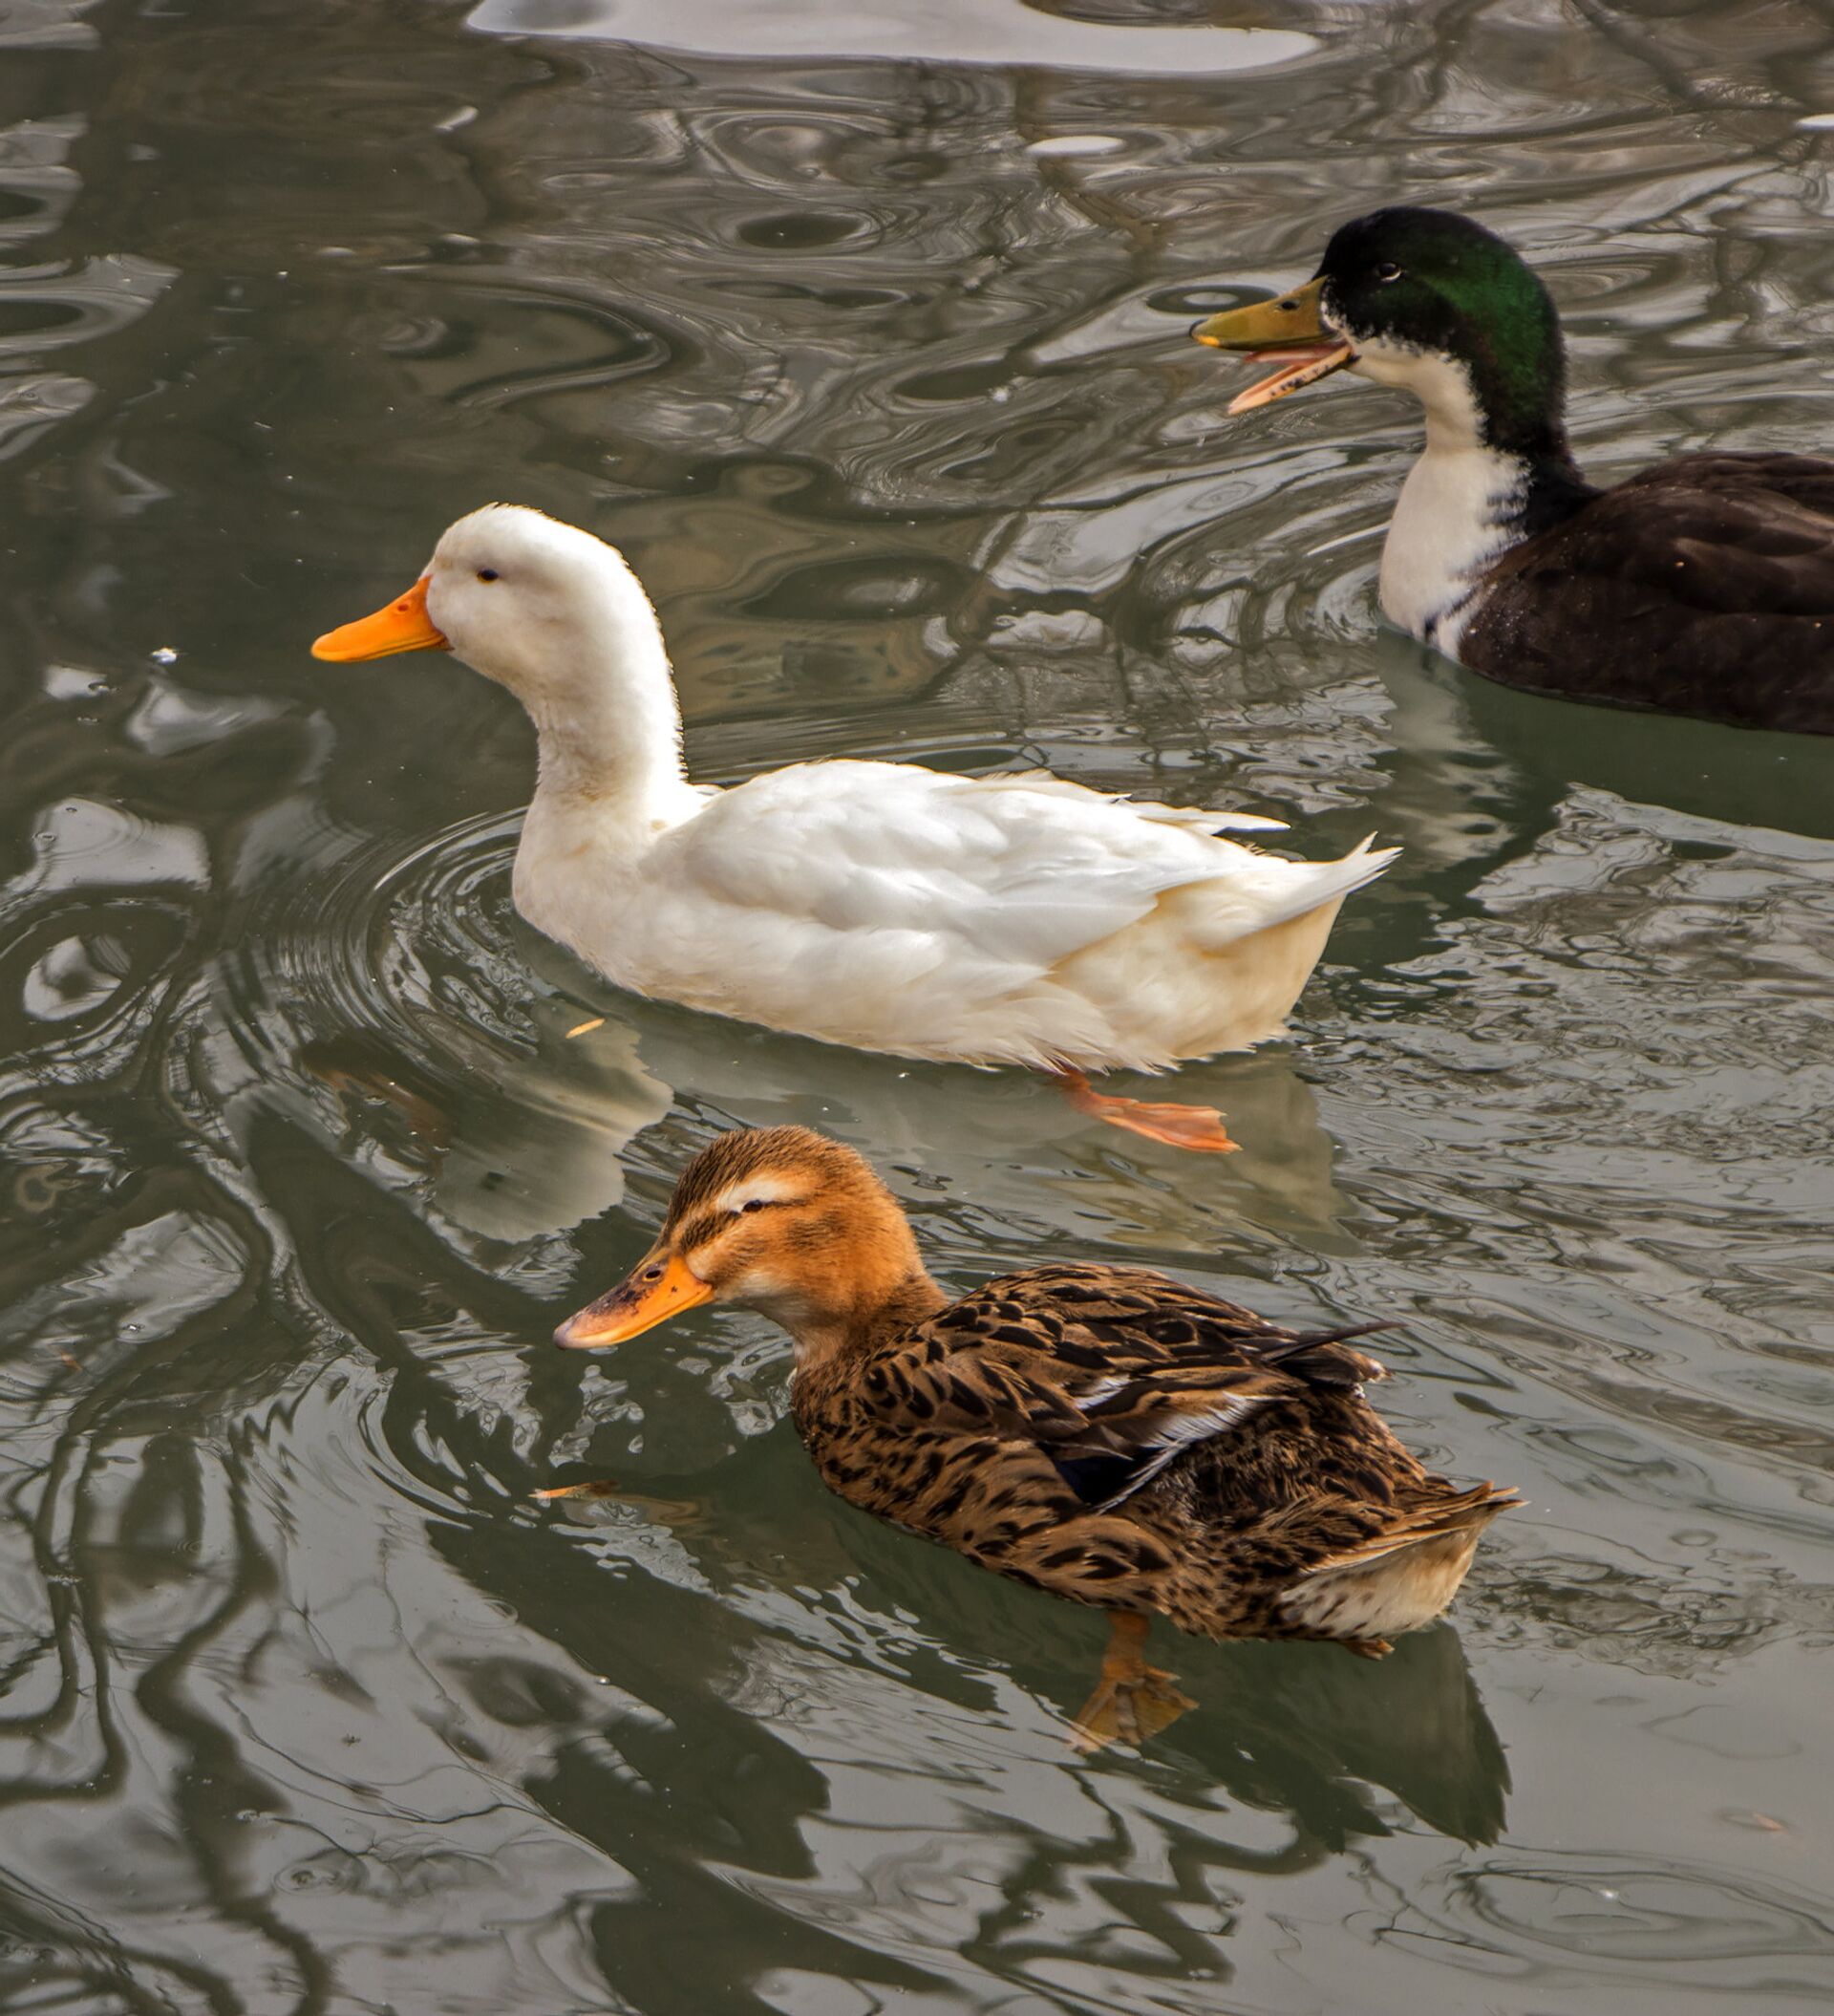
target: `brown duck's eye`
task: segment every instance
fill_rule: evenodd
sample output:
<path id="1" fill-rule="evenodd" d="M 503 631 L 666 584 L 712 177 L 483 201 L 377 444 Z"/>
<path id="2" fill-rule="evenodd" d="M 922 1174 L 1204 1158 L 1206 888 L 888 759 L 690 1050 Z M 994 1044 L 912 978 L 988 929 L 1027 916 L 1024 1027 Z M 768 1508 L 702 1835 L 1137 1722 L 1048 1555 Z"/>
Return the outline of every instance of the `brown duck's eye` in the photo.
<path id="1" fill-rule="evenodd" d="M 1384 262 L 1376 268 L 1376 277 L 1378 282 L 1385 284 L 1394 282 L 1402 276 L 1402 268 L 1397 265 L 1391 262 Z"/>
<path id="2" fill-rule="evenodd" d="M 477 579 L 482 583 L 489 583 L 497 581 L 500 577 L 497 569 L 486 568 L 477 570 Z"/>
<path id="3" fill-rule="evenodd" d="M 736 1214 L 748 1214 L 763 1208 L 768 1200 L 761 1198 L 753 1198 L 746 1201 L 738 1207 Z"/>

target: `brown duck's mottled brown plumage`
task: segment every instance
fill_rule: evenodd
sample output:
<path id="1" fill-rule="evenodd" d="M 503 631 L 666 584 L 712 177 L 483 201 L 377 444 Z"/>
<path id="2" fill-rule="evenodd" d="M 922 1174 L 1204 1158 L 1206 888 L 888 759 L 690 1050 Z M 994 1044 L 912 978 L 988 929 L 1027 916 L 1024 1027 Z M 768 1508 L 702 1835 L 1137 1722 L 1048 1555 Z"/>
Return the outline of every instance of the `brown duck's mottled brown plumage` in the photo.
<path id="1" fill-rule="evenodd" d="M 824 1480 L 843 1497 L 1016 1578 L 1087 1604 L 1161 1613 L 1183 1629 L 1213 1637 L 1335 1638 L 1360 1650 L 1382 1650 L 1379 1632 L 1341 1624 L 1320 1593 L 1333 1572 L 1372 1574 L 1397 1554 L 1449 1546 L 1463 1570 L 1479 1531 L 1512 1495 L 1486 1485 L 1461 1491 L 1425 1469 L 1390 1433 L 1361 1391 L 1383 1368 L 1334 1334 L 1306 1337 L 1154 1271 L 1069 1263 L 999 1278 L 934 1315 L 912 1321 L 896 1313 L 864 1325 L 844 1349 L 798 1373 L 791 1389 L 796 1424 Z M 1429 1621 L 1442 1601 L 1402 1622 L 1399 1605 L 1389 1629 Z"/>
<path id="2" fill-rule="evenodd" d="M 823 1480 L 844 1499 L 1030 1585 L 1135 1619 L 1160 1613 L 1184 1630 L 1216 1638 L 1329 1639 L 1374 1657 L 1392 1634 L 1430 1623 L 1457 1593 L 1484 1525 L 1515 1496 L 1487 1483 L 1462 1490 L 1425 1469 L 1397 1441 L 1362 1395 L 1383 1368 L 1347 1341 L 1360 1330 L 1303 1335 L 1154 1271 L 1097 1264 L 1055 1264 L 1002 1277 L 951 1303 L 925 1270 L 902 1208 L 852 1149 L 798 1127 L 719 1136 L 682 1173 L 657 1245 L 627 1281 L 564 1325 L 557 1340 L 573 1347 L 619 1341 L 700 1300 L 759 1307 L 792 1332 L 798 1350 L 790 1395 L 796 1425 Z M 1088 1718 L 1098 1735 L 1151 1733 L 1184 1703 L 1139 1660 L 1139 1625 L 1118 1636 L 1107 1690 L 1141 1695 L 1141 1714 Z"/>

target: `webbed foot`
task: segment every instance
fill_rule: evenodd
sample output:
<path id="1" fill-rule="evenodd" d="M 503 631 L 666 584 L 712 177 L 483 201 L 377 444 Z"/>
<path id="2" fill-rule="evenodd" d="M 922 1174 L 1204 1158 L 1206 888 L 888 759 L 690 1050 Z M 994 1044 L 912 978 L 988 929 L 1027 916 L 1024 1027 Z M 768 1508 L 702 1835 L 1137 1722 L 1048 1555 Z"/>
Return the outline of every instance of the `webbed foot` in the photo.
<path id="1" fill-rule="evenodd" d="M 1110 1612 L 1111 1634 L 1098 1685 L 1075 1719 L 1072 1746 L 1086 1755 L 1118 1741 L 1141 1748 L 1197 1704 L 1175 1684 L 1172 1674 L 1146 1663 L 1142 1655 L 1150 1620 L 1132 1613 Z"/>
<path id="2" fill-rule="evenodd" d="M 1241 1147 L 1227 1134 L 1222 1114 L 1214 1107 L 1167 1102 L 1147 1102 L 1097 1091 L 1084 1072 L 1066 1066 L 1052 1074 L 1071 1104 L 1078 1110 L 1144 1138 L 1187 1150 L 1221 1153 L 1233 1151 Z"/>

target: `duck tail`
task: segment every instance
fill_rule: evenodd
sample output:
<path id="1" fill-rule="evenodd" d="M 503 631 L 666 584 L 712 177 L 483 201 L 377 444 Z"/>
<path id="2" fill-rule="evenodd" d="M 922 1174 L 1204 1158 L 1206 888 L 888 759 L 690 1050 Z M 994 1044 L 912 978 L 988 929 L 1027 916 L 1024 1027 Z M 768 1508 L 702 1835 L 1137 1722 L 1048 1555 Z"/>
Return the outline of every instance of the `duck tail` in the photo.
<path id="1" fill-rule="evenodd" d="M 1388 1526 L 1362 1541 L 1315 1562 L 1304 1572 L 1307 1578 L 1318 1578 L 1366 1570 L 1383 1559 L 1441 1541 L 1475 1537 L 1502 1512 L 1524 1504 L 1517 1490 L 1486 1481 L 1461 1491 L 1440 1476 L 1427 1480 L 1435 1489 L 1419 1502 L 1394 1518 Z"/>
<path id="2" fill-rule="evenodd" d="M 1325 864 L 1327 886 L 1322 901 L 1346 896 L 1380 876 L 1398 857 L 1401 850 L 1398 847 L 1376 847 L 1374 833 L 1364 837 L 1351 851 L 1334 863 Z"/>
<path id="3" fill-rule="evenodd" d="M 1257 929 L 1265 929 L 1309 913 L 1328 904 L 1336 903 L 1381 875 L 1399 855 L 1399 847 L 1375 847 L 1373 834 L 1366 837 L 1347 854 L 1337 860 L 1290 865 L 1301 871 L 1292 877 L 1287 901 L 1257 921 Z"/>

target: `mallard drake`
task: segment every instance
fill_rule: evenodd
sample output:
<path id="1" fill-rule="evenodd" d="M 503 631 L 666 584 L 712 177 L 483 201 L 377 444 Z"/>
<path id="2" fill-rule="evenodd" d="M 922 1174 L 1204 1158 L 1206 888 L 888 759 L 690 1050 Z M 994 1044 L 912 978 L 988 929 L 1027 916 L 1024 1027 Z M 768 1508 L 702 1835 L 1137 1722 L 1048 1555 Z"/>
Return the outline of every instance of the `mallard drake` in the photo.
<path id="1" fill-rule="evenodd" d="M 854 1149 L 799 1126 L 780 1126 L 717 1136 L 681 1172 L 657 1241 L 623 1283 L 572 1317 L 555 1334 L 565 1349 L 616 1345 L 705 1302 L 757 1308 L 794 1338 L 793 1418 L 823 1481 L 845 1500 L 1024 1583 L 1107 1611 L 1113 1627 L 1100 1683 L 1077 1720 L 1087 1741 L 1141 1740 L 1191 1704 L 1142 1655 L 1151 1616 L 1209 1638 L 1330 1640 L 1370 1658 L 1443 1613 L 1464 1577 L 1482 1529 L 1516 1494 L 1487 1483 L 1461 1489 L 1421 1467 L 1367 1404 L 1362 1388 L 1384 1369 L 1348 1341 L 1376 1324 L 1303 1335 L 1152 1270 L 1102 1264 L 1052 1264 L 1002 1276 L 953 1301 L 928 1273 L 904 1210 Z"/>
<path id="2" fill-rule="evenodd" d="M 1083 1074 L 1120 1067 L 1158 1071 L 1181 1060 L 1251 1046 L 1277 1035 L 1320 954 L 1343 896 L 1381 872 L 1394 854 L 1364 843 L 1339 861 L 1295 863 L 1221 835 L 1280 829 L 1274 819 L 1127 800 L 1038 773 L 977 780 L 906 763 L 826 760 L 768 772 L 724 790 L 688 781 L 678 705 L 659 624 L 640 583 L 614 547 L 532 509 L 497 504 L 463 517 L 441 536 L 425 574 L 395 603 L 316 640 L 320 659 L 355 661 L 423 649 L 449 650 L 518 697 L 537 727 L 540 776 L 516 855 L 512 894 L 522 915 L 623 988 L 835 1043 L 930 1060 L 1027 1065 L 1056 1073 L 1084 1109 L 1150 1137 L 1205 1149 L 1233 1147 L 1214 1111 L 1098 1094 Z"/>
<path id="3" fill-rule="evenodd" d="M 1392 206 L 1345 224 L 1332 236 L 1314 279 L 1279 299 L 1212 315 L 1192 332 L 1202 344 L 1262 354 L 1280 367 L 1232 400 L 1231 415 L 1263 406 L 1343 368 L 1414 393 L 1426 411 L 1426 445 L 1403 484 L 1382 552 L 1380 607 L 1396 625 L 1476 672 L 1529 691 L 1777 729 L 1834 734 L 1834 461 L 1787 453 L 1702 453 L 1674 458 L 1606 490 L 1589 483 L 1575 462 L 1564 425 L 1566 357 L 1557 313 L 1545 287 L 1510 246 L 1473 221 L 1441 210 Z"/>

